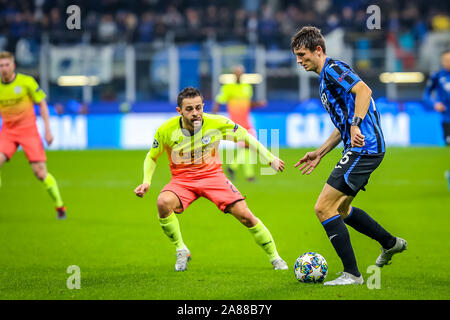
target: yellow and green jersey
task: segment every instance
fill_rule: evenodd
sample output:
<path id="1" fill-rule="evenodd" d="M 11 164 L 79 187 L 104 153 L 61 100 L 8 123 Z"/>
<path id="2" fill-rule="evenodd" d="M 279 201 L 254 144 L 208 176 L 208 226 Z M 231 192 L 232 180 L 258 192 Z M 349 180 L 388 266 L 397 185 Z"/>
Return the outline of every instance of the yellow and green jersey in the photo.
<path id="1" fill-rule="evenodd" d="M 201 129 L 192 135 L 186 130 L 182 128 L 182 120 L 181 116 L 176 116 L 168 120 L 159 127 L 154 137 L 153 144 L 147 156 L 144 166 L 144 182 L 150 183 L 157 159 L 165 150 L 169 156 L 170 168 L 173 177 L 188 178 L 201 178 L 219 173 L 223 173 L 218 147 L 221 140 L 236 141 L 244 141 L 252 148 L 259 153 L 263 163 L 268 164 L 276 157 L 271 153 L 242 127 L 236 124 L 226 117 L 219 115 L 215 115 L 203 113 L 203 120 Z"/>
<path id="2" fill-rule="evenodd" d="M 219 93 L 215 99 L 216 102 L 222 104 L 227 104 L 227 110 L 232 121 L 233 121 L 248 130 L 251 126 L 249 119 L 249 114 L 251 110 L 251 104 L 253 93 L 253 89 L 251 84 L 245 83 L 231 83 L 222 85 Z"/>
<path id="3" fill-rule="evenodd" d="M 35 124 L 36 120 L 36 116 L 34 110 L 34 103 L 38 103 L 45 99 L 46 95 L 33 77 L 19 73 L 16 73 L 15 79 L 8 83 L 0 82 L 0 112 L 4 126 L 10 128 L 20 127 Z"/>

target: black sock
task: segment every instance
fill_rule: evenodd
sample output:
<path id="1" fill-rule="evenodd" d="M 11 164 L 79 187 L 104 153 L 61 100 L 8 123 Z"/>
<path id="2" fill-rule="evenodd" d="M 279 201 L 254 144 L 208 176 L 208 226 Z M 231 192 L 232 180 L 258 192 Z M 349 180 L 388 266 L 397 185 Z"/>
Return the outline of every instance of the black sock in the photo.
<path id="1" fill-rule="evenodd" d="M 396 238 L 393 236 L 382 227 L 365 212 L 359 208 L 353 207 L 348 217 L 343 220 L 348 225 L 352 227 L 359 232 L 377 241 L 381 244 L 384 249 L 389 249 L 393 247 L 396 242 Z"/>
<path id="2" fill-rule="evenodd" d="M 322 222 L 322 224 L 331 242 L 342 262 L 344 267 L 344 271 L 358 277 L 361 275 L 358 269 L 353 249 L 350 240 L 349 234 L 347 228 L 341 218 L 339 214 L 326 220 Z"/>

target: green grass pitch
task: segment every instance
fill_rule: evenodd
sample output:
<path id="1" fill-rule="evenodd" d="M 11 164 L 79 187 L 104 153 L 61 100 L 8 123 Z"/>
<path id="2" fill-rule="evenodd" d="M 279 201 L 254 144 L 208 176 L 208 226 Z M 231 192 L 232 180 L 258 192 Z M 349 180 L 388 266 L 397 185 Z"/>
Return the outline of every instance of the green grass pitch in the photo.
<path id="1" fill-rule="evenodd" d="M 262 250 L 255 244 L 249 232 L 233 216 L 223 214 L 208 200 L 201 198 L 192 204 L 179 218 L 184 239 L 193 256 L 186 272 L 174 272 L 175 250 L 161 230 L 157 219 L 156 200 L 159 191 L 170 179 L 167 156 L 160 158 L 149 195 L 141 200 L 132 192 L 142 179 L 142 164 L 147 151 L 55 151 L 47 153 L 49 171 L 56 177 L 68 210 L 68 220 L 57 221 L 52 203 L 42 185 L 34 177 L 22 151 L 2 167 L 2 186 L 0 190 L 0 299 L 260 299 L 264 300 L 283 299 L 450 299 L 450 245 L 448 240 L 450 221 L 450 193 L 443 173 L 450 168 L 450 148 L 431 148 L 389 148 L 383 163 L 373 174 L 365 192 L 360 192 L 353 204 L 365 210 L 390 232 L 408 240 L 408 250 L 394 257 L 392 264 L 381 269 L 381 289 L 369 289 L 366 285 L 347 287 L 326 287 L 322 285 L 297 283 L 293 273 L 293 264 L 299 255 L 308 251 L 316 251 L 325 257 L 329 266 L 328 280 L 343 268 L 313 210 L 315 202 L 331 170 L 340 157 L 341 150 L 333 150 L 310 176 L 303 176 L 292 166 L 307 150 L 280 149 L 280 157 L 286 161 L 287 171 L 273 176 L 259 176 L 256 183 L 248 183 L 240 176 L 233 182 L 245 197 L 252 212 L 264 222 L 274 237 L 279 253 L 289 264 L 290 270 L 274 271 Z M 348 227 L 360 270 L 367 281 L 367 268 L 373 264 L 380 251 L 379 244 Z M 81 289 L 69 290 L 66 286 L 69 265 L 78 265 L 81 271 Z"/>

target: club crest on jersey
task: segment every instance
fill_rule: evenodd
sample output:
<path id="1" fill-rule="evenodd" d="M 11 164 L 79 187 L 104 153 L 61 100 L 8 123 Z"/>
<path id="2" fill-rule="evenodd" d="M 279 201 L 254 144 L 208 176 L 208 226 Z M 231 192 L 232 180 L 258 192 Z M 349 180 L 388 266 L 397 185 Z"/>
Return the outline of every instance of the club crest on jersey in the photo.
<path id="1" fill-rule="evenodd" d="M 211 141 L 211 137 L 209 136 L 204 136 L 202 139 L 202 143 L 205 144 L 209 144 Z"/>
<path id="2" fill-rule="evenodd" d="M 21 86 L 16 86 L 14 87 L 14 91 L 16 94 L 20 94 L 22 91 L 22 90 Z"/>
<path id="3" fill-rule="evenodd" d="M 152 145 L 152 148 L 158 148 L 159 144 L 159 143 L 156 138 L 155 138 Z"/>
<path id="4" fill-rule="evenodd" d="M 350 73 L 350 72 L 351 71 L 347 70 L 341 74 L 338 79 L 339 82 L 342 82 L 344 77 Z"/>

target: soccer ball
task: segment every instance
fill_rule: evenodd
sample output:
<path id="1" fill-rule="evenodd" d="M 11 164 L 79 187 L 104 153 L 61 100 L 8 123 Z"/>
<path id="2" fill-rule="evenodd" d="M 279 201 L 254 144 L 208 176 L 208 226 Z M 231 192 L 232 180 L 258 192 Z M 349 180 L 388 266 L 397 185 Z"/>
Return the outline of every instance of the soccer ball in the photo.
<path id="1" fill-rule="evenodd" d="M 328 271 L 328 266 L 326 261 L 324 257 L 317 253 L 313 252 L 307 252 L 298 257 L 295 263 L 294 267 L 294 271 L 296 279 L 301 282 L 310 282 L 319 283 L 323 282 L 327 275 Z"/>

